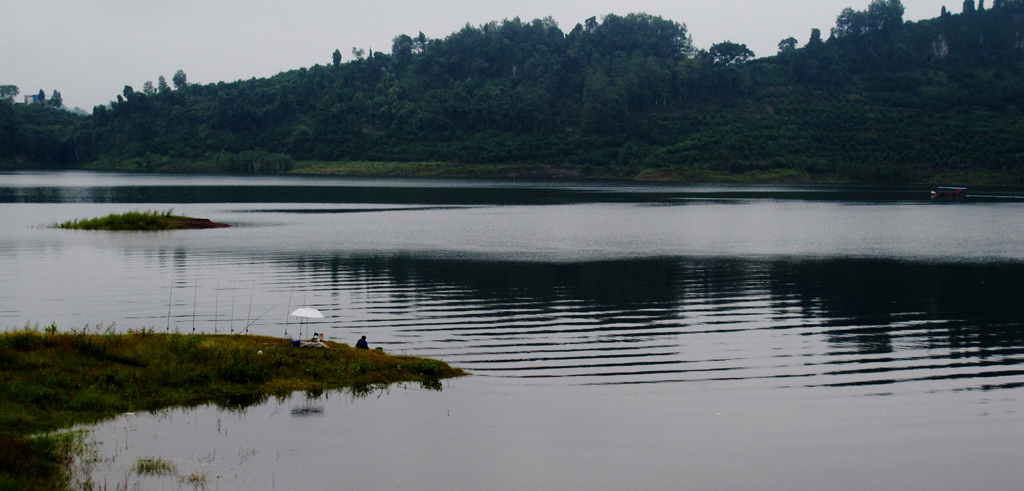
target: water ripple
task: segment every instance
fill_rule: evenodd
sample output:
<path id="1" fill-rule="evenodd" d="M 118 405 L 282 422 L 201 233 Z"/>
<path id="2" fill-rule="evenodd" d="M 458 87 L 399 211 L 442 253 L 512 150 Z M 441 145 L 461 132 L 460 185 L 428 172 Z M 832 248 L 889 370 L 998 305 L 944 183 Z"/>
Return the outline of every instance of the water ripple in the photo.
<path id="1" fill-rule="evenodd" d="M 943 266 L 881 261 L 788 262 L 674 259 L 572 264 L 532 264 L 421 259 L 292 255 L 285 253 L 257 255 L 157 247 L 129 248 L 86 248 L 73 254 L 47 248 L 6 251 L 0 280 L 22 282 L 22 288 L 0 290 L 0 319 L 17 320 L 26 312 L 58 312 L 38 321 L 73 326 L 121 323 L 122 329 L 143 327 L 180 332 L 238 332 L 293 337 L 324 331 L 331 340 L 352 343 L 362 334 L 389 352 L 439 357 L 479 375 L 565 384 L 744 383 L 769 380 L 781 387 L 893 386 L 943 382 L 929 390 L 992 390 L 1021 384 L 1024 347 L 1024 316 L 1017 304 L 1024 267 L 1013 262 L 996 269 L 980 265 L 961 271 L 970 281 L 940 289 L 911 283 L 897 290 L 875 280 L 886 270 L 898 275 L 941 276 Z M 286 314 L 301 305 L 319 308 L 328 318 L 303 321 Z M 65 271 L 75 271 L 75 281 L 68 281 Z M 1001 309 L 977 308 L 999 302 Z"/>

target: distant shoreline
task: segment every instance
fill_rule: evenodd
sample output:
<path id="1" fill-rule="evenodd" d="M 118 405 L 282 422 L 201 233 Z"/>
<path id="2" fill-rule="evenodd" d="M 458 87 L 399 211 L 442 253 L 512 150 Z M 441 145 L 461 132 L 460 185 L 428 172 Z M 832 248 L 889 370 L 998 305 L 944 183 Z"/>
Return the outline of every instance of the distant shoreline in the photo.
<path id="1" fill-rule="evenodd" d="M 910 179 L 878 181 L 853 179 L 832 173 L 812 173 L 789 169 L 775 169 L 732 172 L 705 169 L 668 167 L 660 168 L 606 167 L 570 164 L 552 165 L 516 163 L 496 164 L 474 164 L 442 162 L 306 161 L 295 161 L 290 169 L 265 175 L 306 175 L 348 177 L 463 179 L 585 181 L 606 180 L 633 182 L 652 182 L 706 184 L 861 184 L 991 186 L 1008 187 L 1021 185 L 1011 173 L 986 171 L 982 169 L 953 172 L 919 169 Z M 172 160 L 159 166 L 140 168 L 130 161 L 88 165 L 75 170 L 112 171 L 134 173 L 181 173 L 185 174 L 234 175 L 239 173 L 219 168 L 211 162 L 196 160 Z"/>

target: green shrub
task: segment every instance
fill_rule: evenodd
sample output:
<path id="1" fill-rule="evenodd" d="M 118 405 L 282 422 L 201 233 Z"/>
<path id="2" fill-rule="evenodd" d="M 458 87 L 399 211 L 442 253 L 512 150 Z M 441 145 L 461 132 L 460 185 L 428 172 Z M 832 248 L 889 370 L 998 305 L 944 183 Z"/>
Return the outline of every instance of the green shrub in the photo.
<path id="1" fill-rule="evenodd" d="M 241 356 L 234 359 L 224 372 L 223 377 L 228 381 L 241 384 L 258 384 L 268 380 L 268 371 L 263 365 L 255 361 L 244 356 Z"/>
<path id="2" fill-rule="evenodd" d="M 412 372 L 427 376 L 439 376 L 443 371 L 445 366 L 442 362 L 435 360 L 426 360 L 414 363 L 408 366 L 408 369 Z"/>
<path id="3" fill-rule="evenodd" d="M 359 375 L 365 374 L 370 372 L 373 368 L 372 363 L 361 360 L 353 364 L 350 369 L 352 373 Z"/>
<path id="4" fill-rule="evenodd" d="M 32 350 L 41 344 L 41 337 L 38 333 L 27 331 L 22 331 L 14 334 L 5 340 L 12 347 L 21 351 L 28 351 Z"/>
<path id="5" fill-rule="evenodd" d="M 103 395 L 95 389 L 90 387 L 81 389 L 71 401 L 71 407 L 76 410 L 85 411 L 98 411 L 107 406 L 107 402 Z"/>

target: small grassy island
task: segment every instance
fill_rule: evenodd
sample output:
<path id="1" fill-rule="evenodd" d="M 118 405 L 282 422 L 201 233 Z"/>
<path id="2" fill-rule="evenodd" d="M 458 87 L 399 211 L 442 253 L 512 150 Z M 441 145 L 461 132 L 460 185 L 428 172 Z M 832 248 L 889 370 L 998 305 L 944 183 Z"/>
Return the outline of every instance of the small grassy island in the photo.
<path id="1" fill-rule="evenodd" d="M 226 224 L 213 222 L 208 219 L 204 219 L 173 215 L 173 210 L 161 211 L 135 211 L 82 220 L 77 219 L 52 225 L 53 228 L 80 230 L 135 231 L 156 231 L 190 229 L 226 228 L 231 226 Z"/>
<path id="2" fill-rule="evenodd" d="M 78 424 L 90 424 L 124 413 L 214 403 L 235 408 L 263 402 L 271 395 L 284 396 L 296 390 L 318 391 L 348 389 L 357 394 L 397 382 L 418 382 L 427 388 L 440 389 L 440 379 L 465 375 L 464 371 L 436 360 L 404 356 L 391 356 L 380 350 L 359 350 L 340 343 L 327 342 L 329 349 L 295 348 L 288 339 L 255 336 L 162 334 L 146 329 L 119 334 L 109 329 L 103 334 L 88 333 L 88 328 L 60 334 L 53 324 L 42 332 L 31 327 L 0 334 L 0 449 L 0 489 L 67 489 L 70 485 L 70 466 L 79 444 L 72 435 L 49 433 Z"/>

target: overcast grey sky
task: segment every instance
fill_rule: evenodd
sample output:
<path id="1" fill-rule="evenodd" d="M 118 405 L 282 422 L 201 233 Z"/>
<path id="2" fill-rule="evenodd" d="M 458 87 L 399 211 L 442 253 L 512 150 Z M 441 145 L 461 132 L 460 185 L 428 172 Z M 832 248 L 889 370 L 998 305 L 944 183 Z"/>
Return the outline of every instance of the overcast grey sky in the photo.
<path id="1" fill-rule="evenodd" d="M 0 0 L 0 84 L 18 85 L 22 95 L 59 90 L 66 105 L 86 109 L 114 100 L 126 84 L 140 90 L 144 82 L 164 75 L 169 83 L 175 70 L 184 69 L 190 83 L 210 83 L 271 76 L 282 71 L 330 63 L 333 50 L 340 49 L 344 61 L 350 60 L 352 47 L 389 52 L 393 36 L 423 32 L 428 38 L 444 38 L 467 23 L 476 26 L 495 20 L 518 17 L 526 21 L 551 15 L 564 33 L 591 16 L 644 12 L 686 24 L 697 49 L 726 40 L 745 44 L 760 57 L 775 54 L 779 40 L 792 36 L 805 44 L 812 28 L 820 28 L 825 38 L 843 7 L 865 10 L 871 0 L 628 0 L 454 0 L 450 1 L 258 0 Z M 961 10 L 962 0 L 904 0 L 906 21 L 937 17 L 943 4 L 954 13 Z"/>

